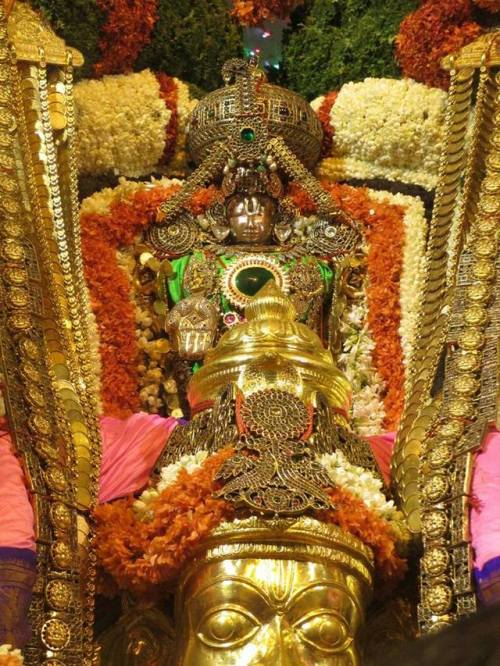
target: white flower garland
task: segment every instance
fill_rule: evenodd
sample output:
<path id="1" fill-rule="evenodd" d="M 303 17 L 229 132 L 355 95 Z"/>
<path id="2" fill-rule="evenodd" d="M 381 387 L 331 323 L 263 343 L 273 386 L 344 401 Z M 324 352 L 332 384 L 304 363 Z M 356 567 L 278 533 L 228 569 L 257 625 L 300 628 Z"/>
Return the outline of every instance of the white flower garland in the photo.
<path id="1" fill-rule="evenodd" d="M 77 131 L 79 146 L 79 167 L 81 173 L 96 175 L 105 174 L 110 172 L 135 177 L 150 173 L 161 158 L 164 150 L 166 136 L 165 131 L 171 116 L 171 111 L 167 109 L 160 95 L 160 86 L 154 74 L 149 69 L 138 73 L 113 76 L 105 76 L 99 80 L 84 80 L 77 84 L 74 91 L 77 119 Z"/>
<path id="2" fill-rule="evenodd" d="M 389 521 L 394 519 L 398 512 L 392 500 L 387 500 L 383 492 L 383 484 L 372 472 L 361 467 L 350 464 L 342 452 L 338 451 L 318 456 L 317 460 L 326 468 L 331 479 L 334 484 L 348 491 L 365 503 L 367 507 L 375 512 L 384 519 Z M 195 454 L 182 456 L 178 462 L 168 465 L 161 469 L 160 478 L 156 486 L 146 489 L 133 504 L 133 510 L 141 521 L 150 521 L 153 517 L 152 502 L 164 491 L 175 483 L 181 470 L 191 474 L 200 468 L 208 457 L 208 452 L 204 449 Z"/>
<path id="3" fill-rule="evenodd" d="M 182 456 L 177 462 L 163 467 L 160 472 L 160 478 L 156 486 L 147 488 L 133 504 L 133 508 L 136 514 L 141 520 L 148 521 L 153 517 L 151 504 L 162 492 L 175 483 L 181 470 L 184 470 L 191 474 L 200 468 L 208 457 L 208 452 L 205 450 L 200 450 L 195 454 Z"/>
<path id="4" fill-rule="evenodd" d="M 409 367 L 416 334 L 424 276 L 427 224 L 423 201 L 418 197 L 373 190 L 369 190 L 370 197 L 376 201 L 404 207 L 405 211 L 403 220 L 404 232 L 403 266 L 400 278 L 400 296 L 401 318 L 399 331 L 401 339 L 405 369 Z"/>
<path id="5" fill-rule="evenodd" d="M 383 178 L 421 185 L 430 190 L 436 186 L 441 148 L 444 138 L 444 117 L 446 98 L 446 92 L 408 79 L 367 78 L 363 82 L 347 83 L 341 89 L 330 113 L 331 123 L 334 130 L 332 156 L 325 159 L 319 166 L 319 174 L 336 180 L 348 178 Z"/>
<path id="6" fill-rule="evenodd" d="M 343 346 L 338 360 L 339 366 L 345 374 L 351 385 L 353 397 L 351 418 L 355 430 L 362 435 L 380 434 L 385 414 L 383 399 L 384 383 L 372 364 L 372 354 L 374 346 L 367 323 L 367 308 L 366 297 L 364 289 L 356 301 L 344 310 L 340 323 Z"/>
<path id="7" fill-rule="evenodd" d="M 317 459 L 326 469 L 333 483 L 349 492 L 363 501 L 367 507 L 377 513 L 385 520 L 391 520 L 395 518 L 397 510 L 392 500 L 387 500 L 383 491 L 383 483 L 370 471 L 350 463 L 340 450 L 333 453 L 323 455 Z"/>
<path id="8" fill-rule="evenodd" d="M 1 661 L 1 657 L 17 658 L 19 666 L 23 666 L 21 665 L 24 664 L 24 657 L 19 649 L 15 649 L 9 644 L 0 644 L 0 663 Z"/>

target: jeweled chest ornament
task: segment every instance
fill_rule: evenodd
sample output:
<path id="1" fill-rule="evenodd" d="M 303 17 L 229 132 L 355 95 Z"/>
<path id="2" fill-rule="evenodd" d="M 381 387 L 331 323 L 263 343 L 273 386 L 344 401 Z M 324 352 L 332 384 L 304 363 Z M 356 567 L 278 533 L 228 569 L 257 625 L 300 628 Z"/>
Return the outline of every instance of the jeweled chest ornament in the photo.
<path id="1" fill-rule="evenodd" d="M 307 406 L 297 397 L 287 391 L 272 389 L 265 389 L 252 394 L 243 400 L 239 399 L 236 404 L 236 415 L 240 437 L 235 446 L 235 454 L 225 462 L 215 479 L 224 485 L 215 495 L 230 501 L 238 507 L 276 516 L 290 516 L 302 514 L 309 509 L 314 510 L 333 508 L 325 489 L 333 485 L 326 470 L 316 461 L 307 443 L 307 438 L 312 428 L 312 408 Z"/>
<path id="2" fill-rule="evenodd" d="M 274 280 L 279 289 L 287 295 L 289 288 L 289 283 L 287 273 L 272 257 L 264 255 L 251 255 L 249 256 L 241 256 L 232 264 L 225 269 L 221 277 L 221 285 L 223 294 L 233 306 L 243 309 L 250 303 L 252 298 L 262 289 L 269 280 Z"/>

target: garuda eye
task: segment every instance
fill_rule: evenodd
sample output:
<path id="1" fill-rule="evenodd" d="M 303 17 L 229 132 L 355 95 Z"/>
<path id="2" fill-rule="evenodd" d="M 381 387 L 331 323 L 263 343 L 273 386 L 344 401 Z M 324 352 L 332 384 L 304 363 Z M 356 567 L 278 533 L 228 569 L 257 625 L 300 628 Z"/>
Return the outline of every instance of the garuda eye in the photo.
<path id="1" fill-rule="evenodd" d="M 203 617 L 198 627 L 197 636 L 206 645 L 217 648 L 234 647 L 243 644 L 247 641 L 256 633 L 260 626 L 258 622 L 251 613 L 239 607 L 224 607 L 214 609 Z"/>
<path id="2" fill-rule="evenodd" d="M 353 639 L 349 634 L 348 629 L 342 619 L 332 612 L 324 611 L 320 611 L 309 615 L 295 623 L 294 627 L 304 642 L 321 651 L 328 653 L 343 652 Z"/>

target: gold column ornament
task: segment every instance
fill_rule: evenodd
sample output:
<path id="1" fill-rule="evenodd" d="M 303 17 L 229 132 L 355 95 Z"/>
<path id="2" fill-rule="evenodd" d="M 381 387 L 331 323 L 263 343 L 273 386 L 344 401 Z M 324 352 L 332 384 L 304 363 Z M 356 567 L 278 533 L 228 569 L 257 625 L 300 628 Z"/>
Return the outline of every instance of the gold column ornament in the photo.
<path id="1" fill-rule="evenodd" d="M 38 570 L 30 617 L 34 636 L 24 649 L 25 663 L 50 666 L 92 664 L 92 652 L 95 558 L 87 537 L 89 532 L 88 515 L 96 499 L 100 450 L 97 395 L 89 343 L 90 312 L 83 277 L 79 239 L 77 187 L 74 153 L 74 116 L 72 94 L 73 62 L 82 63 L 81 55 L 68 49 L 26 4 L 16 3 L 8 21 L 0 7 L 0 191 L 0 303 L 3 316 L 0 322 L 0 350 L 9 425 L 16 451 L 25 464 L 29 492 L 34 496 Z"/>
<path id="2" fill-rule="evenodd" d="M 498 32 L 481 41 L 484 57 L 473 64 L 459 55 L 446 61 L 450 67 L 451 82 L 448 101 L 446 137 L 425 259 L 425 279 L 420 301 L 420 313 L 415 347 L 412 354 L 403 415 L 398 432 L 392 466 L 394 485 L 411 530 L 417 534 L 421 530 L 419 470 L 423 441 L 439 406 L 439 402 L 433 394 L 432 388 L 445 347 L 451 305 L 456 283 L 458 261 L 472 220 L 477 208 L 481 183 L 485 174 L 486 145 L 495 111 L 499 107 L 492 88 L 495 71 L 485 64 L 494 65 L 488 59 L 491 50 L 498 40 Z M 468 137 L 472 106 L 473 92 L 477 84 L 476 107 L 471 131 Z"/>

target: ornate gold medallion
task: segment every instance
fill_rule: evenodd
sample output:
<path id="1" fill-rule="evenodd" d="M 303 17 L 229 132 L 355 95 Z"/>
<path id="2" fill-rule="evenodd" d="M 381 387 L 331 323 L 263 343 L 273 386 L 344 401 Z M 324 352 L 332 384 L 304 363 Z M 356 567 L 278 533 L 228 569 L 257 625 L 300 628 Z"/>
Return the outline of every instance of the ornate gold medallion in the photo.
<path id="1" fill-rule="evenodd" d="M 263 255 L 242 256 L 235 262 L 226 268 L 221 278 L 221 287 L 224 295 L 233 306 L 244 309 L 251 300 L 269 280 L 274 279 L 279 289 L 287 295 L 289 291 L 289 282 L 287 273 L 273 258 Z"/>

